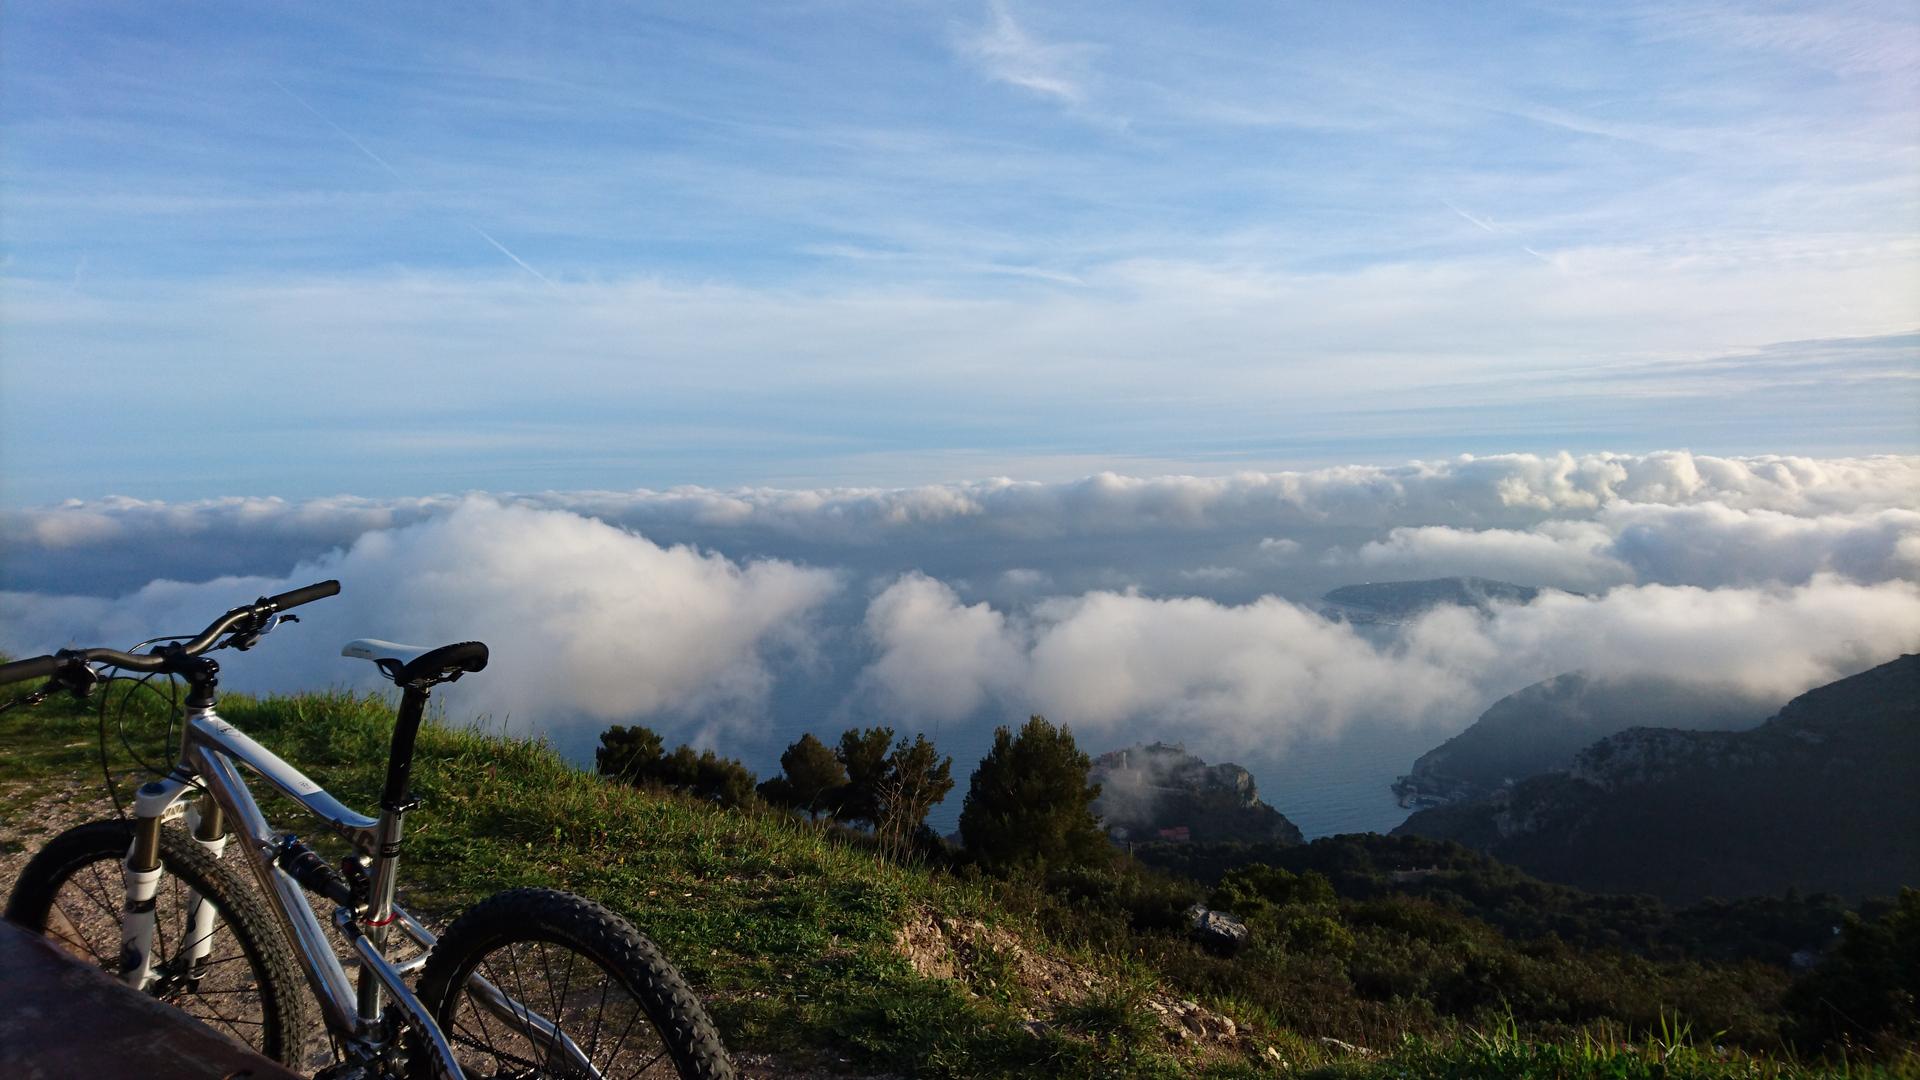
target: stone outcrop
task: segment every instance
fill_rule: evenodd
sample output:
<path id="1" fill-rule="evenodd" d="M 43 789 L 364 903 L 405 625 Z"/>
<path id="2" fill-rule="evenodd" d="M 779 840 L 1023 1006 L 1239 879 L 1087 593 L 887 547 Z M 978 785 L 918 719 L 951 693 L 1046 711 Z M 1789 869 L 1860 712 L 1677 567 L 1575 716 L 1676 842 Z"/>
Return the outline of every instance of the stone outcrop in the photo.
<path id="1" fill-rule="evenodd" d="M 1249 771 L 1233 763 L 1209 764 L 1175 744 L 1153 743 L 1110 752 L 1095 758 L 1088 779 L 1101 785 L 1101 794 L 1092 807 L 1111 837 L 1120 842 L 1168 840 L 1300 843 L 1303 835 L 1284 815 L 1260 799 L 1256 782 Z"/>
<path id="2" fill-rule="evenodd" d="M 1239 954 L 1250 944 L 1251 934 L 1244 922 L 1229 913 L 1211 909 L 1201 904 L 1194 904 L 1187 913 L 1192 925 L 1191 937 L 1201 946 L 1220 956 L 1231 957 Z"/>

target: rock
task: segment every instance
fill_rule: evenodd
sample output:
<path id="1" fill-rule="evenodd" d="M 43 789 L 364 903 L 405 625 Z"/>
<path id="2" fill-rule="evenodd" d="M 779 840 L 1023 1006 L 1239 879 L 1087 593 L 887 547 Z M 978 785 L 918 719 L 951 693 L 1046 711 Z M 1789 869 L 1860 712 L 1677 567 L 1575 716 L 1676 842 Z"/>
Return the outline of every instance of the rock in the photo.
<path id="1" fill-rule="evenodd" d="M 1250 931 L 1244 923 L 1229 913 L 1213 910 L 1195 903 L 1187 912 L 1193 927 L 1190 936 L 1198 943 L 1217 955 L 1228 957 L 1236 956 L 1250 944 Z"/>
<path id="2" fill-rule="evenodd" d="M 1211 765 L 1176 745 L 1155 742 L 1102 754 L 1092 762 L 1088 778 L 1101 786 L 1101 794 L 1091 807 L 1113 840 L 1124 842 L 1271 842 L 1301 844 L 1301 832 L 1277 810 L 1260 799 L 1253 775 L 1232 762 Z"/>

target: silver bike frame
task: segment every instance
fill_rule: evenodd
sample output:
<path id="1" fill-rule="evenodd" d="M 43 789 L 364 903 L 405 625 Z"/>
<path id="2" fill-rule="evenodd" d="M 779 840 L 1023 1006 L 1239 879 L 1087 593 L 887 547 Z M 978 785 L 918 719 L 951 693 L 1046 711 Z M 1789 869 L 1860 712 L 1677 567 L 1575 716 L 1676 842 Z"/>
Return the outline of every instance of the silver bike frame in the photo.
<path id="1" fill-rule="evenodd" d="M 357 1046 L 380 1046 L 383 994 L 405 1013 L 440 1066 L 444 1080 L 464 1080 L 442 1032 L 404 978 L 422 966 L 437 939 L 393 900 L 402 815 L 386 808 L 377 819 L 354 812 L 297 769 L 218 716 L 213 707 L 185 709 L 179 762 L 167 778 L 144 785 L 135 798 L 136 833 L 128 870 L 127 943 L 140 960 L 124 977 L 138 989 L 151 977 L 152 898 L 158 886 L 158 870 L 138 871 L 140 861 L 156 867 L 159 822 L 194 788 L 204 789 L 211 808 L 197 807 L 194 839 L 217 856 L 225 846 L 229 817 L 246 862 L 273 911 L 303 961 L 302 966 L 330 1032 Z M 332 924 L 354 950 L 361 973 L 358 988 L 350 981 L 302 887 L 275 863 L 281 845 L 236 765 L 243 765 L 278 793 L 321 821 L 370 861 L 370 902 L 359 914 L 342 906 L 334 912 Z M 588 1077 L 601 1076 L 581 1050 L 557 1026 L 476 974 L 467 985 L 479 1003 Z M 397 966 L 386 959 L 386 930 L 396 924 L 424 950 L 421 955 Z M 196 941 L 212 927 L 196 928 Z M 154 846 L 143 857 L 143 842 Z M 134 912 L 145 909 L 144 924 Z"/>

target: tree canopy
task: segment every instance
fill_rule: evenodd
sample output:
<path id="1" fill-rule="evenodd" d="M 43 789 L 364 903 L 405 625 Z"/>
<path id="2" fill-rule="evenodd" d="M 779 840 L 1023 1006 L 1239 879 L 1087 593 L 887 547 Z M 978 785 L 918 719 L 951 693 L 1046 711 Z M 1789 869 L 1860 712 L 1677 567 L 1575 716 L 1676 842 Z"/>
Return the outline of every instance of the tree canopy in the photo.
<path id="1" fill-rule="evenodd" d="M 993 746 L 972 775 L 959 823 L 962 838 L 969 854 L 991 869 L 1002 870 L 1028 866 L 1038 869 L 1092 862 L 1110 850 L 1089 805 L 1099 795 L 1099 785 L 1087 783 L 1090 758 L 1077 748 L 1069 728 L 1052 726 L 1044 717 L 1032 715 L 1017 735 L 1004 726 L 996 730 Z"/>
<path id="2" fill-rule="evenodd" d="M 697 752 L 685 744 L 666 754 L 661 736 L 643 726 L 614 725 L 602 734 L 595 756 L 597 772 L 633 785 L 652 784 L 686 792 L 731 807 L 744 806 L 753 798 L 756 778 L 743 764 L 708 750 Z"/>
<path id="3" fill-rule="evenodd" d="M 880 814 L 879 789 L 888 772 L 888 757 L 893 747 L 894 731 L 889 727 L 873 727 L 864 729 L 850 729 L 842 734 L 837 750 L 837 755 L 847 774 L 846 785 L 838 797 L 836 816 L 842 820 L 860 820 L 877 824 Z"/>
<path id="4" fill-rule="evenodd" d="M 941 757 L 924 735 L 916 735 L 912 741 L 902 738 L 886 760 L 886 772 L 877 789 L 875 832 L 883 852 L 897 861 L 911 853 L 928 812 L 951 791 L 954 785 L 951 775 L 952 757 Z"/>
<path id="5" fill-rule="evenodd" d="M 786 748 L 781 757 L 782 774 L 760 785 L 760 794 L 771 803 L 804 811 L 810 815 L 837 812 L 843 791 L 848 782 L 848 772 L 834 751 L 811 733 L 806 733 Z"/>

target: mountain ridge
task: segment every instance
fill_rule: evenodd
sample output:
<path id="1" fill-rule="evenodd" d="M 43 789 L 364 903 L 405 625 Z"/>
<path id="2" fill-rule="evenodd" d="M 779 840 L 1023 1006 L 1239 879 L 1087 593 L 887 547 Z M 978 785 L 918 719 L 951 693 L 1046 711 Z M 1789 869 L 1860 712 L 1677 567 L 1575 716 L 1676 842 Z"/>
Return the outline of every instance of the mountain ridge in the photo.
<path id="1" fill-rule="evenodd" d="M 1492 704 L 1472 725 L 1421 756 L 1391 787 L 1403 807 L 1416 809 L 1486 797 L 1503 786 L 1540 774 L 1571 770 L 1579 753 L 1596 741 L 1630 728 L 1655 726 L 1687 731 L 1708 730 L 1738 731 L 1756 727 L 1781 707 L 1781 701 L 1748 696 L 1733 688 L 1653 676 L 1600 677 L 1583 672 L 1568 672 L 1522 688 Z"/>
<path id="2" fill-rule="evenodd" d="M 1920 878 L 1920 655 L 1909 655 L 1797 696 L 1765 723 L 1746 732 L 1703 732 L 1639 726 L 1607 737 L 1582 750 L 1567 773 L 1531 777 L 1479 800 L 1417 811 L 1393 833 L 1457 840 L 1546 879 L 1600 892 L 1645 892 L 1671 902 L 1785 892 L 1831 892 L 1851 898 L 1895 892 Z"/>

